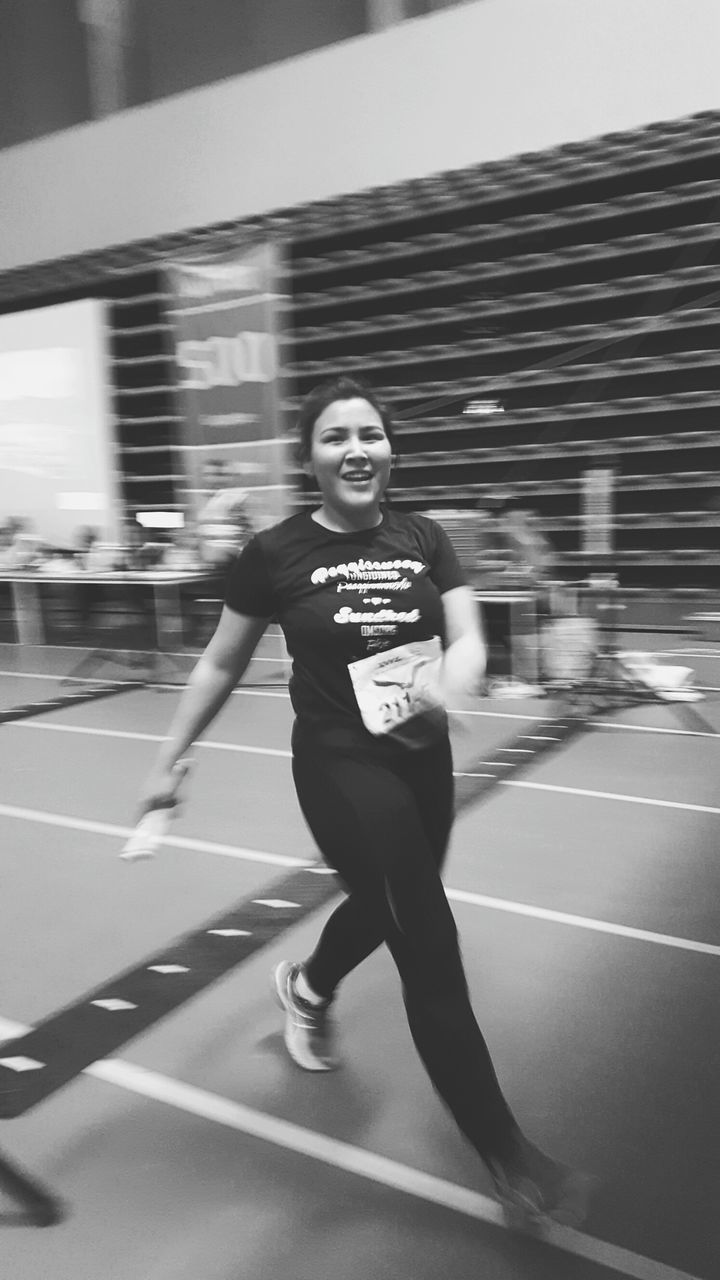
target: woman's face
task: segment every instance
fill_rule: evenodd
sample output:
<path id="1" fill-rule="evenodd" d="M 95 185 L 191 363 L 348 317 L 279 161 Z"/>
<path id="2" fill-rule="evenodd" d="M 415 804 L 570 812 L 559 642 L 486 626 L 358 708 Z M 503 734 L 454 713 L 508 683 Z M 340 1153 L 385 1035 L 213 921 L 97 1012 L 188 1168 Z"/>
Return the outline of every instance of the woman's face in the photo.
<path id="1" fill-rule="evenodd" d="M 392 463 L 392 449 L 379 414 L 365 399 L 355 398 L 332 402 L 316 420 L 312 435 L 310 458 L 306 466 L 307 472 L 315 477 L 326 507 L 351 519 L 376 515 L 389 480 Z"/>

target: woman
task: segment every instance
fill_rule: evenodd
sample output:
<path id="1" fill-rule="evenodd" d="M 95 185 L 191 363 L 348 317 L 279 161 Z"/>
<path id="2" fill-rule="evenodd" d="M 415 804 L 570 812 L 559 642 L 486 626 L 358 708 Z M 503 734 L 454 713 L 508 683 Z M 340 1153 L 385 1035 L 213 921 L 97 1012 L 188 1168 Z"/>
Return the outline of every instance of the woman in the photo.
<path id="1" fill-rule="evenodd" d="M 387 413 L 371 391 L 355 380 L 341 379 L 319 387 L 305 400 L 299 418 L 300 460 L 321 491 L 320 505 L 255 535 L 237 559 L 228 577 L 226 601 L 216 633 L 196 666 L 164 744 L 144 801 L 144 809 L 175 804 L 185 751 L 217 714 L 243 673 L 270 618 L 279 619 L 293 663 L 290 691 L 296 717 L 292 737 L 294 782 L 304 817 L 326 861 L 338 872 L 349 894 L 328 919 L 314 952 L 302 963 L 281 962 L 273 976 L 276 995 L 285 1011 L 285 1043 L 292 1058 L 304 1069 L 322 1071 L 337 1065 L 332 1046 L 332 1006 L 341 980 L 384 941 L 399 971 L 411 1034 L 434 1086 L 489 1169 L 498 1196 L 510 1212 L 578 1220 L 583 1190 L 581 1179 L 542 1154 L 523 1136 L 500 1090 L 486 1045 L 472 1011 L 454 923 L 440 877 L 452 822 L 453 796 L 452 764 L 444 702 L 449 691 L 477 691 L 484 675 L 485 651 L 477 607 L 443 529 L 422 515 L 400 513 L 383 504 L 393 461 L 392 427 Z"/>

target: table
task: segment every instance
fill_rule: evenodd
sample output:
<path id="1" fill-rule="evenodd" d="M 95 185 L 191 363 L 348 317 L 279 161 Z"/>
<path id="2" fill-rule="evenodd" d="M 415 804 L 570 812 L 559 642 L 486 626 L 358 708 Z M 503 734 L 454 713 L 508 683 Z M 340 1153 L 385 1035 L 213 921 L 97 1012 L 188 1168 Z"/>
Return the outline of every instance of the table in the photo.
<path id="1" fill-rule="evenodd" d="M 182 617 L 180 591 L 181 586 L 206 584 L 216 580 L 216 576 L 205 570 L 179 572 L 175 570 L 153 570 L 102 574 L 81 572 L 60 574 L 28 571 L 3 574 L 0 581 L 10 584 L 18 643 L 26 645 L 44 645 L 46 641 L 41 588 L 49 586 L 111 586 L 116 588 L 145 586 L 152 589 L 155 630 L 158 650 L 167 651 L 183 646 Z"/>

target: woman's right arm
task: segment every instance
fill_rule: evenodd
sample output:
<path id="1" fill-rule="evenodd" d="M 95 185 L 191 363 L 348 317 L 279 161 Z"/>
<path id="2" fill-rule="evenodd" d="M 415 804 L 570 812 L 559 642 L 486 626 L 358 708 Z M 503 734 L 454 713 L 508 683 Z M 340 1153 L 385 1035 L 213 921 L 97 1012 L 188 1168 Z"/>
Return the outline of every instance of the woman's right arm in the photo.
<path id="1" fill-rule="evenodd" d="M 155 808 L 170 807 L 176 803 L 176 793 L 186 769 L 179 763 L 187 750 L 218 714 L 245 671 L 270 620 L 240 614 L 224 605 L 216 631 L 192 672 L 142 795 L 140 805 L 141 814 Z"/>

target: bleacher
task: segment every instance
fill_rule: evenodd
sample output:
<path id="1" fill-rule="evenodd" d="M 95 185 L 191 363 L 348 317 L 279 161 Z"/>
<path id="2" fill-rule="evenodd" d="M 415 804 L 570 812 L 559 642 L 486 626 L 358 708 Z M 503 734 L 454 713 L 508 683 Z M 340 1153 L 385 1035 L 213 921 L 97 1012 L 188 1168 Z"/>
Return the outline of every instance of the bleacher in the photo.
<path id="1" fill-rule="evenodd" d="M 287 247 L 290 305 L 284 361 L 288 413 L 317 380 L 344 372 L 362 374 L 389 400 L 398 418 L 402 460 L 392 493 L 397 506 L 422 510 L 468 510 L 498 487 L 531 503 L 557 548 L 561 570 L 574 579 L 592 567 L 581 543 L 583 473 L 595 465 L 615 471 L 615 565 L 625 585 L 713 587 L 720 562 L 720 245 L 717 198 L 719 111 L 279 212 L 0 274 L 0 309 L 11 310 L 92 294 L 111 301 L 114 384 L 125 498 L 130 507 L 171 507 L 179 502 L 172 444 L 178 423 L 163 263 L 177 254 L 225 251 L 249 233 L 281 238 Z M 498 400 L 504 412 L 484 415 L 463 412 L 472 400 Z M 313 499 L 299 469 L 295 474 L 298 505 Z"/>

